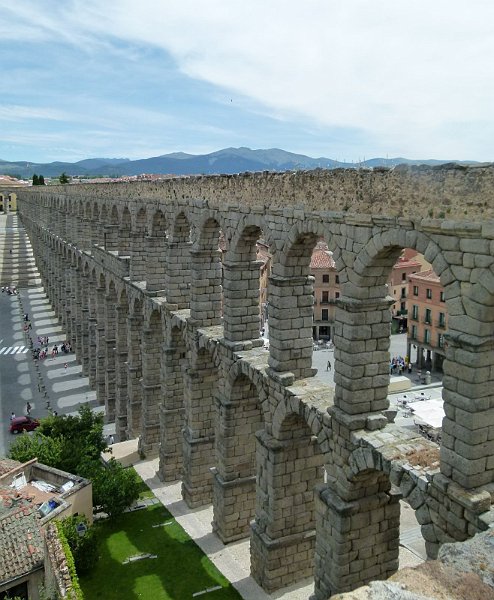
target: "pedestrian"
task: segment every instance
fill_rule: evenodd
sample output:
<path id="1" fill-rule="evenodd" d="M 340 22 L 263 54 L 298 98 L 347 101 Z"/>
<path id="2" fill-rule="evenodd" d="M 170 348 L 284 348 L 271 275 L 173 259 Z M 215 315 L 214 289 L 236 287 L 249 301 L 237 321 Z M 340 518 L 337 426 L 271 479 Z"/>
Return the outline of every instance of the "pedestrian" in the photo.
<path id="1" fill-rule="evenodd" d="M 12 411 L 10 418 L 11 423 L 16 417 L 15 418 L 15 413 Z"/>
<path id="2" fill-rule="evenodd" d="M 65 363 L 64 366 L 65 371 L 67 371 L 68 365 L 69 364 Z"/>
<path id="3" fill-rule="evenodd" d="M 331 363 L 328 359 L 327 365 L 327 369 L 325 370 L 330 371 L 331 371 L 332 367 Z"/>
<path id="4" fill-rule="evenodd" d="M 26 407 L 26 412 L 28 416 L 30 415 L 32 408 L 31 404 L 30 404 L 28 400 Z"/>

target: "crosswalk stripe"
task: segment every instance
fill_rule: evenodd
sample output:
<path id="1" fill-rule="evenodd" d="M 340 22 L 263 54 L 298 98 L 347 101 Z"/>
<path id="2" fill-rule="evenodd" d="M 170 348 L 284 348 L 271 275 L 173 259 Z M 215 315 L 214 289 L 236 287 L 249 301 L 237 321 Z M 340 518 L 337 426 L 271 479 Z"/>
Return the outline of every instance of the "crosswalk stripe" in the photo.
<path id="1" fill-rule="evenodd" d="M 4 347 L 0 349 L 0 355 L 4 355 L 5 357 L 6 355 L 23 354 L 29 352 L 29 348 L 23 345 L 23 346 L 8 347 Z"/>

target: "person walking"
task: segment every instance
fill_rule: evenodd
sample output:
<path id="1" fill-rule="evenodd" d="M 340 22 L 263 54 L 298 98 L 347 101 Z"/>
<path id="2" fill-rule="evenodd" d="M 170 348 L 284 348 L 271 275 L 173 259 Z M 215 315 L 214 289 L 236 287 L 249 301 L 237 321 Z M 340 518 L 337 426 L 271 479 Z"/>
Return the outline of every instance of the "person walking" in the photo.
<path id="1" fill-rule="evenodd" d="M 26 412 L 27 416 L 30 416 L 32 408 L 31 404 L 30 404 L 28 400 L 26 407 Z"/>
<path id="2" fill-rule="evenodd" d="M 10 418 L 11 423 L 13 420 L 14 419 L 16 418 L 15 413 L 12 411 Z"/>
<path id="3" fill-rule="evenodd" d="M 331 363 L 328 359 L 327 365 L 327 369 L 325 370 L 330 371 L 331 371 L 332 367 Z"/>

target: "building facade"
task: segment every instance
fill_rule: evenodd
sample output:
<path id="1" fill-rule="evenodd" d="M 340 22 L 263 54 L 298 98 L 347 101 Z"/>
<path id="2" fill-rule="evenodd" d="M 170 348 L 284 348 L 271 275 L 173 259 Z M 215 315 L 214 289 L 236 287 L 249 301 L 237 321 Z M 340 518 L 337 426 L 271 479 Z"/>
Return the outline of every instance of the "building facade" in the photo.
<path id="1" fill-rule="evenodd" d="M 432 269 L 409 276 L 409 281 L 407 353 L 413 363 L 420 369 L 442 371 L 443 362 L 445 357 L 445 335 L 448 323 L 448 315 L 445 295 L 445 291 L 438 276 L 437 276 Z"/>

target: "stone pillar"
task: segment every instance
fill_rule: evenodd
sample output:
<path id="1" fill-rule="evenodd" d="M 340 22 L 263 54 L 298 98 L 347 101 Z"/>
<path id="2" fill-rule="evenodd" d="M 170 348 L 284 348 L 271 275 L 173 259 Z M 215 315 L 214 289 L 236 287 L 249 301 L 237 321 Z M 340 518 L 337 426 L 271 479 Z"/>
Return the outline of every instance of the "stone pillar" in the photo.
<path id="1" fill-rule="evenodd" d="M 258 443 L 257 447 L 258 479 L 255 520 L 252 524 L 251 539 L 251 573 L 255 580 L 269 593 L 312 575 L 314 566 L 315 524 L 315 511 L 314 496 L 317 482 L 322 481 L 322 457 L 319 453 L 314 439 L 309 435 L 295 439 L 277 440 L 265 431 L 256 433 Z"/>
<path id="2" fill-rule="evenodd" d="M 96 336 L 96 378 L 95 385 L 98 402 L 101 406 L 105 404 L 106 383 L 106 359 L 105 324 L 105 287 L 96 287 L 96 328 L 95 332 Z"/>
<path id="3" fill-rule="evenodd" d="M 93 245 L 104 246 L 104 232 L 106 224 L 104 221 L 102 222 L 98 220 L 94 220 L 92 223 L 91 238 L 91 246 Z"/>
<path id="4" fill-rule="evenodd" d="M 163 348 L 162 378 L 163 402 L 160 407 L 160 422 L 161 440 L 159 452 L 160 459 L 158 475 L 162 481 L 175 481 L 181 477 L 183 466 L 183 437 L 182 430 L 184 426 L 184 381 L 183 370 L 185 359 L 185 347 L 172 337 L 171 345 Z"/>
<path id="5" fill-rule="evenodd" d="M 128 391 L 127 393 L 128 377 L 127 357 L 128 349 L 127 331 L 128 305 L 121 304 L 116 306 L 115 339 L 116 354 L 115 359 L 115 418 L 116 440 L 125 442 L 127 434 L 127 413 Z"/>
<path id="6" fill-rule="evenodd" d="M 297 379 L 313 376 L 312 362 L 313 288 L 313 277 L 296 276 L 286 277 L 272 275 L 269 279 L 269 330 L 270 348 L 269 365 L 272 371 L 272 375 L 279 373 L 293 373 L 292 379 L 286 380 L 287 385 L 293 382 L 293 377 Z"/>
<path id="7" fill-rule="evenodd" d="M 146 252 L 144 270 L 145 268 L 145 278 L 147 282 L 146 289 L 149 292 L 165 291 L 166 262 L 166 258 L 168 250 L 168 244 L 164 236 L 145 236 L 145 242 Z"/>
<path id="8" fill-rule="evenodd" d="M 147 250 L 145 242 L 147 238 L 145 238 L 142 232 L 131 232 L 131 245 L 130 260 L 129 275 L 131 281 L 146 281 L 146 268 Z"/>
<path id="9" fill-rule="evenodd" d="M 224 543 L 247 537 L 250 532 L 250 523 L 254 517 L 256 493 L 256 432 L 262 429 L 264 425 L 257 392 L 249 380 L 241 376 L 232 388 L 231 397 L 227 398 L 220 394 L 217 402 L 218 414 L 215 436 L 217 463 L 217 467 L 213 469 L 213 530 Z"/>
<path id="10" fill-rule="evenodd" d="M 81 328 L 81 348 L 78 354 L 80 358 L 82 366 L 82 376 L 89 377 L 90 356 L 89 333 L 89 307 L 83 305 L 81 309 L 81 319 L 82 323 Z"/>
<path id="11" fill-rule="evenodd" d="M 175 310 L 185 309 L 189 308 L 190 302 L 190 254 L 191 242 L 168 242 L 168 255 L 166 261 L 167 267 L 167 271 L 165 275 L 165 286 L 167 302 Z"/>
<path id="12" fill-rule="evenodd" d="M 205 327 L 217 325 L 221 324 L 221 305 L 222 301 L 221 282 L 221 252 L 218 250 L 203 250 L 191 249 L 190 254 L 191 260 L 190 279 L 191 283 L 190 298 L 190 314 L 191 322 L 200 327 Z"/>
<path id="13" fill-rule="evenodd" d="M 446 358 L 443 364 L 443 393 L 445 416 L 443 420 L 441 452 L 441 473 L 465 488 L 469 489 L 491 484 L 494 480 L 494 370 L 493 366 L 494 344 L 491 336 L 481 336 L 481 332 L 490 330 L 487 326 L 480 322 L 469 327 L 470 333 L 460 331 L 460 318 L 451 317 L 449 323 L 451 329 L 445 336 L 445 348 Z M 474 333 L 475 327 L 479 333 Z"/>
<path id="14" fill-rule="evenodd" d="M 215 465 L 214 448 L 214 428 L 215 420 L 214 391 L 217 381 L 217 372 L 208 355 L 200 354 L 195 361 L 195 367 L 186 369 L 184 380 L 185 414 L 186 419 L 183 436 L 184 475 L 182 485 L 182 495 L 188 506 L 192 508 L 211 503 L 212 497 L 212 479 L 210 469 Z"/>
<path id="15" fill-rule="evenodd" d="M 128 328 L 128 336 L 127 387 L 128 400 L 127 409 L 127 439 L 132 439 L 140 435 L 142 422 L 141 418 L 142 402 L 142 383 L 141 385 L 142 371 L 141 342 L 141 332 L 143 323 L 143 319 L 141 313 L 136 315 L 130 315 L 127 320 Z"/>
<path id="16" fill-rule="evenodd" d="M 104 247 L 108 251 L 118 251 L 119 247 L 119 225 L 104 225 L 103 238 Z"/>
<path id="17" fill-rule="evenodd" d="M 224 277 L 223 281 L 224 301 L 224 336 L 227 341 L 234 342 L 246 341 L 259 338 L 260 327 L 259 304 L 259 271 L 262 261 L 253 261 L 224 262 L 223 267 Z"/>
<path id="18" fill-rule="evenodd" d="M 335 339 L 335 405 L 347 414 L 378 413 L 388 408 L 389 356 L 391 314 L 389 307 L 393 301 L 389 298 L 381 299 L 363 300 L 345 297 L 339 300 L 336 307 L 336 319 L 334 331 Z M 380 423 L 383 428 L 387 421 L 381 418 Z"/>
<path id="19" fill-rule="evenodd" d="M 400 511 L 399 501 L 401 497 L 399 491 L 390 491 L 373 493 L 374 485 L 366 489 L 361 498 L 350 501 L 343 500 L 322 483 L 318 488 L 316 496 L 317 520 L 316 556 L 315 565 L 315 585 L 314 600 L 326 600 L 335 594 L 347 592 L 366 584 L 375 579 L 386 579 L 394 573 L 398 567 Z"/>
<path id="20" fill-rule="evenodd" d="M 96 389 L 96 369 L 97 355 L 96 351 L 97 337 L 96 330 L 97 332 L 96 305 L 96 290 L 93 284 L 89 286 L 88 321 L 88 372 L 89 382 L 92 389 Z"/>
<path id="21" fill-rule="evenodd" d="M 116 325 L 116 297 L 114 292 L 105 296 L 105 363 L 106 367 L 105 376 L 105 398 L 106 422 L 115 422 L 115 365 L 116 343 L 115 335 Z"/>
<path id="22" fill-rule="evenodd" d="M 157 323 L 152 322 L 151 327 L 143 330 L 142 335 L 142 424 L 142 431 L 139 443 L 140 454 L 149 457 L 158 454 L 160 435 L 159 411 L 161 400 L 161 367 L 162 335 Z"/>

